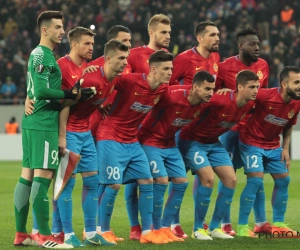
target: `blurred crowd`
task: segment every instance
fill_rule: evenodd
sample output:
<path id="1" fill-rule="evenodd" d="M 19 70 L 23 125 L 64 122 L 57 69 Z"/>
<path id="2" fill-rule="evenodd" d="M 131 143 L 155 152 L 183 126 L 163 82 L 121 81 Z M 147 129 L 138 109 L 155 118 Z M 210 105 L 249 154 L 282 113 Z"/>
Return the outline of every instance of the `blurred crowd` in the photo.
<path id="1" fill-rule="evenodd" d="M 27 59 L 33 49 L 39 42 L 39 34 L 36 25 L 37 16 L 44 10 L 60 10 L 64 13 L 65 19 L 64 26 L 66 33 L 71 29 L 77 26 L 82 26 L 94 29 L 97 35 L 95 39 L 94 58 L 101 56 L 103 52 L 103 46 L 106 42 L 106 32 L 113 25 L 120 24 L 129 28 L 132 33 L 132 48 L 148 43 L 147 23 L 151 16 L 158 13 L 168 14 L 172 22 L 171 44 L 169 50 L 175 55 L 197 44 L 192 31 L 198 22 L 208 20 L 215 22 L 221 32 L 220 39 L 220 54 L 222 60 L 238 53 L 235 37 L 235 32 L 243 27 L 251 26 L 258 30 L 261 44 L 261 57 L 269 63 L 270 69 L 269 87 L 278 86 L 278 74 L 285 65 L 295 65 L 300 66 L 300 38 L 298 34 L 300 29 L 300 14 L 300 1 L 296 0 L 103 0 L 0 0 L 0 103 L 5 104 L 11 103 L 16 104 L 23 103 L 26 96 L 26 77 Z M 70 52 L 66 35 L 61 45 L 56 48 L 55 53 L 58 58 Z"/>

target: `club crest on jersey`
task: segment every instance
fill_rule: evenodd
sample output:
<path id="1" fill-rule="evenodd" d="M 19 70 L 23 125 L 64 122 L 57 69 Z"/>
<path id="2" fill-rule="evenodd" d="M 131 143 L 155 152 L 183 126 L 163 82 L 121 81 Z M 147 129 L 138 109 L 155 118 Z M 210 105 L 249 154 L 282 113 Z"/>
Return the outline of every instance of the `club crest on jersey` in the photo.
<path id="1" fill-rule="evenodd" d="M 263 77 L 263 75 L 262 71 L 259 70 L 257 73 L 257 75 L 260 81 Z"/>
<path id="2" fill-rule="evenodd" d="M 199 116 L 200 112 L 200 110 L 196 111 L 196 112 L 193 116 L 193 118 L 197 118 L 195 117 Z"/>
<path id="3" fill-rule="evenodd" d="M 213 66 L 213 70 L 216 72 L 218 72 L 218 66 L 216 62 L 214 62 Z"/>
<path id="4" fill-rule="evenodd" d="M 160 98 L 159 94 L 153 101 L 154 104 L 157 104 Z"/>
<path id="5" fill-rule="evenodd" d="M 290 119 L 294 117 L 295 113 L 296 112 L 292 109 L 289 113 L 288 111 L 288 118 Z"/>

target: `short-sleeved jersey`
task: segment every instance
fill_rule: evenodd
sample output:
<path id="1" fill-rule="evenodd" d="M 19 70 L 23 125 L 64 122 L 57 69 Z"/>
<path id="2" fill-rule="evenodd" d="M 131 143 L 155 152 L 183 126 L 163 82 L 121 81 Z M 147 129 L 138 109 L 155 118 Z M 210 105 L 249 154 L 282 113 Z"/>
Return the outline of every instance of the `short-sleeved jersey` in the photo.
<path id="1" fill-rule="evenodd" d="M 246 124 L 242 127 L 240 135 L 240 140 L 244 143 L 250 145 L 255 146 L 266 149 L 272 149 L 276 148 L 280 146 L 280 135 L 285 127 L 288 125 L 292 125 L 296 124 L 299 111 L 299 107 L 300 101 L 293 100 L 289 103 L 285 103 L 282 98 L 280 92 L 280 88 L 273 88 L 271 89 L 260 89 L 256 98 L 255 103 L 255 109 L 251 117 Z"/>
<path id="2" fill-rule="evenodd" d="M 85 60 L 82 64 L 81 67 L 80 67 L 73 62 L 69 56 L 70 55 L 67 55 L 57 60 L 57 62 L 61 70 L 62 74 L 62 89 L 66 90 L 67 89 L 71 89 L 78 80 L 82 77 L 84 70 L 87 66 L 87 62 Z"/>
<path id="3" fill-rule="evenodd" d="M 39 45 L 31 52 L 28 63 L 27 78 L 27 94 L 29 98 L 35 101 L 34 105 L 35 109 L 33 114 L 28 116 L 24 114 L 22 122 L 22 128 L 29 129 L 49 131 L 58 131 L 59 122 L 60 100 L 40 100 L 36 98 L 34 91 L 36 85 L 41 84 L 45 84 L 45 87 L 57 90 L 61 90 L 61 79 L 62 81 L 61 71 L 56 61 L 52 51 L 48 48 L 44 46 Z"/>
<path id="4" fill-rule="evenodd" d="M 158 102 L 166 92 L 168 89 L 168 84 L 161 84 L 156 90 L 152 90 L 147 80 L 147 74 L 138 74 L 129 74 L 123 75 L 116 80 L 115 88 L 118 92 L 115 99 L 108 116 L 106 119 L 102 120 L 101 124 L 98 126 L 96 138 L 97 140 L 112 140 L 123 143 L 130 143 L 138 141 L 137 136 L 138 128 L 144 118 Z"/>
<path id="5" fill-rule="evenodd" d="M 184 140 L 194 140 L 198 141 L 202 143 L 209 144 L 215 143 L 219 141 L 218 137 L 224 133 L 229 130 L 241 120 L 249 113 L 253 110 L 254 106 L 254 102 L 250 100 L 247 104 L 240 108 L 237 107 L 235 91 L 230 91 L 224 95 L 220 95 L 216 94 L 212 97 L 209 103 L 207 103 L 208 107 L 203 114 L 189 124 L 183 128 L 180 134 L 180 138 Z"/>
<path id="6" fill-rule="evenodd" d="M 183 52 L 175 57 L 173 63 L 173 67 L 174 67 L 170 82 L 170 86 L 171 84 L 177 81 L 182 85 L 191 85 L 194 76 L 198 71 L 205 70 L 212 74 L 216 80 L 218 73 L 218 66 L 220 61 L 220 57 L 218 53 L 214 52 L 207 58 L 203 58 L 194 46 L 193 48 Z"/>
<path id="7" fill-rule="evenodd" d="M 243 64 L 240 60 L 238 55 L 229 58 L 219 64 L 219 70 L 217 79 L 216 84 L 216 89 L 227 88 L 234 90 L 236 90 L 236 75 L 242 70 L 250 70 L 257 74 L 260 83 L 260 87 L 263 88 L 269 87 L 268 86 L 269 68 L 267 63 L 264 59 L 259 58 L 257 62 L 253 62 L 251 66 L 247 66 Z"/>
<path id="8" fill-rule="evenodd" d="M 143 121 L 138 133 L 138 137 L 141 144 L 152 146 L 160 148 L 168 148 L 176 146 L 175 139 L 175 133 L 194 119 L 200 115 L 203 111 L 203 104 L 200 104 L 192 106 L 187 98 L 189 94 L 190 90 L 184 89 L 179 85 L 173 85 L 175 86 L 170 86 L 168 91 L 159 102 L 146 117 Z"/>
<path id="9" fill-rule="evenodd" d="M 91 132 L 94 137 L 96 136 L 97 129 L 98 125 L 103 118 L 101 113 L 97 110 L 95 110 L 90 116 L 90 121 L 89 123 Z M 105 62 L 104 57 L 105 56 L 101 56 L 94 60 L 90 62 L 89 62 L 88 66 L 92 65 L 96 65 L 100 67 L 103 67 Z M 109 103 L 112 103 L 114 99 L 117 92 L 115 89 L 105 102 Z M 127 64 L 125 67 L 123 72 L 121 73 L 123 74 L 127 74 L 131 73 L 132 70 L 130 64 Z M 105 105 L 106 105 L 106 103 L 102 104 Z"/>
<path id="10" fill-rule="evenodd" d="M 149 57 L 156 51 L 152 49 L 145 45 L 144 45 L 130 50 L 130 54 L 127 61 L 128 61 L 128 64 L 130 64 L 133 73 L 143 73 L 148 74 L 150 70 L 148 62 L 149 58 Z"/>
<path id="11" fill-rule="evenodd" d="M 75 105 L 71 106 L 69 117 L 67 124 L 67 131 L 76 132 L 85 132 L 89 130 L 89 118 L 92 113 L 104 102 L 114 89 L 114 81 L 109 82 L 105 76 L 103 67 L 101 67 L 96 71 L 91 73 L 87 73 L 83 75 L 82 79 L 84 80 L 81 86 L 83 88 L 96 87 L 96 95 L 89 99 L 85 101 L 80 101 Z"/>

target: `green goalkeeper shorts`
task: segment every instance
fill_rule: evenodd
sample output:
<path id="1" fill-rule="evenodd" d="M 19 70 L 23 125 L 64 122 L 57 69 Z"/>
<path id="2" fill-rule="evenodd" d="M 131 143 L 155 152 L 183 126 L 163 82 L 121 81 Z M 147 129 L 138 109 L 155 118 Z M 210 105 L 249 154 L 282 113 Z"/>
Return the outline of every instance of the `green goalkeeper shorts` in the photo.
<path id="1" fill-rule="evenodd" d="M 22 129 L 22 137 L 23 157 L 22 161 L 23 167 L 27 167 L 33 169 L 54 169 L 54 170 L 58 169 L 60 158 L 58 148 L 58 132 L 26 129 Z"/>

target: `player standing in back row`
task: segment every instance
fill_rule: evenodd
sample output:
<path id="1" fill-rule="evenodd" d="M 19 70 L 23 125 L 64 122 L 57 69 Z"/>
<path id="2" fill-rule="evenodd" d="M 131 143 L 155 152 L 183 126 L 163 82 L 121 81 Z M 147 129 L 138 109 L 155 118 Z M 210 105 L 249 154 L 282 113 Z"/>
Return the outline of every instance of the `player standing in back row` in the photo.
<path id="1" fill-rule="evenodd" d="M 132 73 L 144 73 L 148 74 L 150 70 L 149 63 L 149 57 L 155 52 L 159 50 L 163 50 L 167 51 L 168 46 L 169 47 L 171 31 L 171 21 L 166 15 L 162 14 L 156 14 L 149 20 L 148 27 L 149 41 L 148 45 L 146 45 L 136 48 L 130 49 L 130 55 L 128 59 L 128 62 L 132 68 Z M 135 183 L 130 183 L 125 186 L 125 197 L 126 207 L 130 223 L 131 228 L 130 237 L 128 237 L 132 240 L 140 240 L 141 230 L 140 224 L 138 218 L 138 200 L 137 191 L 138 185 Z"/>

